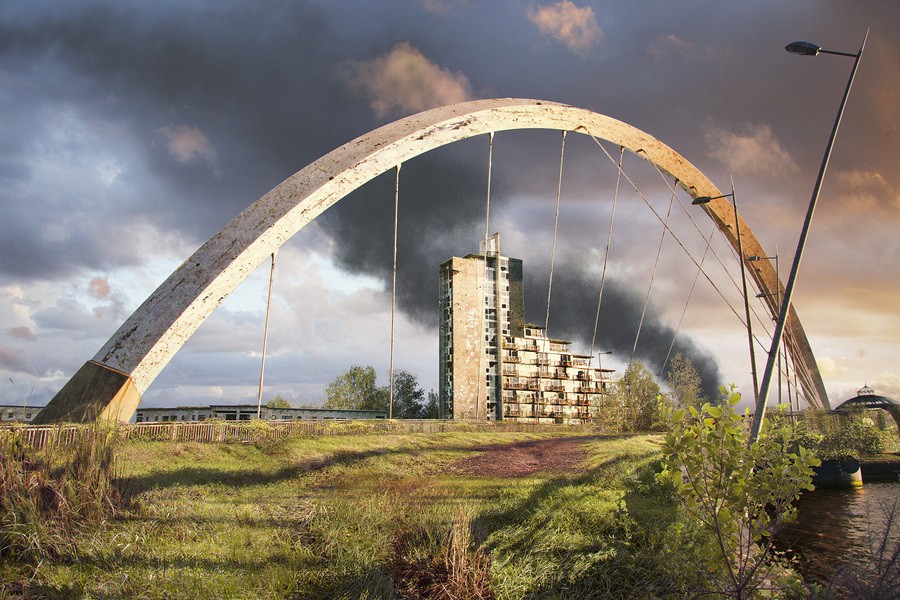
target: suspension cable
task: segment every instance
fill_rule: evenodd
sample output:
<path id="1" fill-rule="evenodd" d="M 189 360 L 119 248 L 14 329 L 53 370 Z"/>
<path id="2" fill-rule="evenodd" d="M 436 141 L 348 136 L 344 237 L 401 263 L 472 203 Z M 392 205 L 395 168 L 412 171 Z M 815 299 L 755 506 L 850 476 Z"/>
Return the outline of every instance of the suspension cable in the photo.
<path id="1" fill-rule="evenodd" d="M 665 358 L 660 369 L 660 375 L 664 374 L 675 343 L 688 307 L 692 297 L 697 282 L 701 273 L 703 264 L 707 256 L 710 246 L 710 242 L 717 229 L 716 225 L 714 224 L 707 240 L 707 245 L 701 258 L 699 267 L 693 279 L 689 292 L 679 319 L 668 350 Z"/>
<path id="2" fill-rule="evenodd" d="M 393 250 L 392 281 L 391 310 L 391 325 L 389 379 L 389 413 L 388 418 L 392 420 L 392 414 L 394 391 L 394 354 L 395 332 L 395 315 L 396 293 L 398 222 L 399 194 L 399 181 L 401 165 L 396 165 L 395 184 L 394 213 Z"/>
<path id="3" fill-rule="evenodd" d="M 657 219 L 663 224 L 665 228 L 675 240 L 693 263 L 699 267 L 699 263 L 688 250 L 679 237 L 670 229 L 665 221 L 652 206 L 647 199 L 627 173 L 623 171 L 623 175 Z M 734 308 L 716 283 L 712 280 L 707 272 L 703 269 L 703 274 L 706 279 L 723 300 L 735 316 L 743 323 L 743 318 Z M 615 161 L 606 149 L 594 135 L 589 132 L 589 134 L 605 154 L 609 160 L 615 164 Z"/>
<path id="4" fill-rule="evenodd" d="M 673 190 L 670 200 L 662 232 L 654 265 L 652 272 L 650 281 L 637 331 L 629 364 L 633 362 L 636 349 L 645 317 L 660 257 L 666 233 L 668 229 L 668 223 L 676 195 Z"/>
<path id="5" fill-rule="evenodd" d="M 268 334 L 270 310 L 275 268 L 275 261 L 277 250 L 271 254 L 271 262 L 266 307 L 262 353 L 258 392 L 257 415 L 257 419 L 261 418 L 261 401 L 263 389 Z"/>
<path id="6" fill-rule="evenodd" d="M 613 228 L 622 172 L 622 165 L 625 148 L 620 145 L 620 154 L 619 161 L 617 165 L 617 177 L 608 233 L 605 253 L 599 289 L 597 307 L 591 345 L 590 355 L 592 360 L 595 349 L 595 345 L 599 324 L 599 319 L 610 251 L 611 247 L 611 239 Z"/>
<path id="7" fill-rule="evenodd" d="M 564 161 L 566 136 L 567 132 L 563 129 L 562 136 L 561 151 L 559 169 L 558 184 L 554 224 L 550 266 L 548 287 L 547 306 L 545 321 L 544 333 L 549 339 L 549 323 L 553 274 L 557 238 L 562 178 Z"/>
<path id="8" fill-rule="evenodd" d="M 732 284 L 736 291 L 743 294 L 742 287 L 735 279 L 733 275 L 715 249 L 711 244 L 712 236 L 706 242 L 706 249 L 711 250 L 716 260 Z M 691 211 L 687 207 L 679 196 L 678 201 L 683 211 L 697 231 L 702 236 L 703 234 Z M 767 334 L 770 333 L 765 320 L 759 314 L 754 304 L 750 309 L 757 321 L 761 323 L 763 329 Z M 660 177 L 670 190 L 674 191 L 674 188 L 658 166 L 654 165 Z M 756 343 L 760 348 L 767 349 L 768 345 L 761 340 L 755 332 L 752 337 Z M 742 321 L 746 328 L 746 323 L 742 318 Z M 759 287 L 755 288 L 759 291 Z"/>
<path id="9" fill-rule="evenodd" d="M 487 404 L 491 391 L 488 385 L 488 374 L 485 367 L 486 310 L 488 262 L 487 257 L 488 250 L 490 206 L 492 175 L 492 163 L 494 131 L 488 133 L 488 161 L 486 199 L 484 240 L 482 249 L 483 271 L 481 290 L 481 295 L 484 305 L 479 312 L 480 331 L 478 336 L 479 344 L 479 386 L 476 394 L 475 417 L 479 419 L 479 407 L 481 400 L 480 383 L 483 376 L 488 396 L 485 400 L 485 415 L 487 411 Z M 502 351 L 502 341 L 498 339 L 498 353 Z M 500 268 L 498 263 L 495 268 Z"/>

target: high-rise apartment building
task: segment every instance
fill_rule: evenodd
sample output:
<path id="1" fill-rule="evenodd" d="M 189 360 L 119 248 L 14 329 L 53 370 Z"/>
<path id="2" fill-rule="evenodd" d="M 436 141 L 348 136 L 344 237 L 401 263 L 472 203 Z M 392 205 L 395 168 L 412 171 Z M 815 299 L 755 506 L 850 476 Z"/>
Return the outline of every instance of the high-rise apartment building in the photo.
<path id="1" fill-rule="evenodd" d="M 567 341 L 548 338 L 542 326 L 527 324 L 524 318 L 524 296 L 522 260 L 500 255 L 499 234 L 495 234 L 481 249 L 481 253 L 451 258 L 440 266 L 440 332 L 439 405 L 441 418 L 573 422 L 580 422 L 595 416 L 605 385 L 601 370 L 591 366 L 591 356 L 572 354 Z"/>

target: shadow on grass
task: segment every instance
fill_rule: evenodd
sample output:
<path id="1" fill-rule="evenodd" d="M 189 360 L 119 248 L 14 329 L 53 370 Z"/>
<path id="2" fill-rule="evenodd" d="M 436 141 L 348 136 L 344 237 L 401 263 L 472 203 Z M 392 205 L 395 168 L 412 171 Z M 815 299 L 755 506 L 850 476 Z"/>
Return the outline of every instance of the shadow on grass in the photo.
<path id="1" fill-rule="evenodd" d="M 530 598 L 604 598 L 683 597 L 686 588 L 671 562 L 677 556 L 667 553 L 667 535 L 677 519 L 675 498 L 655 484 L 658 461 L 652 453 L 644 456 L 620 456 L 610 459 L 580 475 L 554 478 L 541 484 L 519 503 L 500 512 L 490 512 L 476 519 L 472 527 L 483 543 L 492 532 L 507 529 L 516 530 L 514 539 L 486 545 L 493 554 L 501 550 L 503 563 L 521 564 L 525 562 L 552 563 L 554 570 L 524 596 Z M 544 543 L 547 532 L 553 525 L 554 510 L 566 510 L 566 506 L 554 506 L 567 488 L 584 487 L 584 493 L 600 491 L 605 480 L 614 480 L 610 491 L 625 489 L 619 505 L 606 519 L 600 518 L 579 532 L 581 539 L 568 546 L 560 545 L 558 539 L 565 531 L 552 531 L 557 538 Z M 629 477 L 620 471 L 628 460 L 639 462 Z"/>
<path id="2" fill-rule="evenodd" d="M 563 440 L 590 441 L 604 439 L 608 436 L 579 436 L 575 437 L 552 438 L 505 443 L 474 445 L 444 445 L 410 448 L 399 448 L 395 449 L 379 448 L 361 451 L 338 451 L 325 458 L 290 464 L 274 470 L 248 469 L 236 470 L 194 466 L 150 474 L 123 477 L 117 480 L 121 488 L 132 494 L 138 493 L 152 489 L 188 485 L 201 485 L 218 484 L 236 488 L 247 486 L 267 485 L 328 469 L 335 466 L 352 466 L 370 458 L 403 455 L 414 455 L 420 453 L 453 451 L 478 453 L 520 445 L 524 447 L 531 447 Z"/>

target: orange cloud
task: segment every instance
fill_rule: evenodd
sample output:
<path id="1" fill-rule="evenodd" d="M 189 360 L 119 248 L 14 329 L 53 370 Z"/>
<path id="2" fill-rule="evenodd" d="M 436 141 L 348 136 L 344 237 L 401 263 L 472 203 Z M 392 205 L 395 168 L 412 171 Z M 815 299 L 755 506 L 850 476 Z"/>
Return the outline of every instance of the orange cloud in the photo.
<path id="1" fill-rule="evenodd" d="M 99 299 L 104 299 L 108 297 L 110 293 L 110 287 L 108 281 L 102 278 L 93 278 L 89 284 L 89 292 L 92 297 Z"/>
<path id="2" fill-rule="evenodd" d="M 453 73 L 436 65 L 409 43 L 405 42 L 397 45 L 385 55 L 364 61 L 352 61 L 346 65 L 345 81 L 357 93 L 368 98 L 370 105 L 381 119 L 392 112 L 409 114 L 440 106 L 471 100 L 473 96 L 468 78 L 463 73 Z"/>
<path id="3" fill-rule="evenodd" d="M 742 133 L 735 133 L 721 129 L 715 129 L 706 134 L 705 140 L 712 156 L 727 166 L 733 174 L 765 174 L 771 177 L 785 176 L 798 172 L 799 168 L 791 156 L 782 146 L 768 125 L 758 125 L 746 124 Z"/>
<path id="4" fill-rule="evenodd" d="M 528 11 L 528 17 L 537 27 L 540 32 L 553 38 L 575 53 L 584 54 L 596 43 L 603 39 L 603 32 L 599 26 L 596 17 L 591 7 L 578 8 L 571 0 L 564 0 L 551 6 L 546 6 Z"/>
<path id="5" fill-rule="evenodd" d="M 168 125 L 158 130 L 167 138 L 169 154 L 179 163 L 188 164 L 201 159 L 211 164 L 215 161 L 216 153 L 207 137 L 200 129 L 185 125 Z"/>

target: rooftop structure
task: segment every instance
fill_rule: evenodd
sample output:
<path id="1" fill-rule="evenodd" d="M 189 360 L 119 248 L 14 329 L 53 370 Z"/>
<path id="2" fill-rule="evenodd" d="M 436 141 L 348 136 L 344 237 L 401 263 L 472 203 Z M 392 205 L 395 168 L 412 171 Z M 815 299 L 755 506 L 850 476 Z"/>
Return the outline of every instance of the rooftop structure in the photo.
<path id="1" fill-rule="evenodd" d="M 896 400 L 883 396 L 875 394 L 875 390 L 866 385 L 857 392 L 857 396 L 849 399 L 837 406 L 833 412 L 846 412 L 855 407 L 863 407 L 867 409 L 885 409 L 894 419 L 900 429 L 900 403 Z"/>

